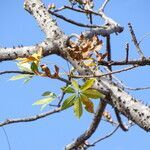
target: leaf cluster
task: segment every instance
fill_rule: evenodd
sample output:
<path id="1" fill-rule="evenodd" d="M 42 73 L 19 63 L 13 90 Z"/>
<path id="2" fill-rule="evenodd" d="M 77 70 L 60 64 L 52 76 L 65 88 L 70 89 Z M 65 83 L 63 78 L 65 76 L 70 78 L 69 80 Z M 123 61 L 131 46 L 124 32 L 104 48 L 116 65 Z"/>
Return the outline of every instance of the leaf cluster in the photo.
<path id="1" fill-rule="evenodd" d="M 87 112 L 94 113 L 94 105 L 91 99 L 95 99 L 104 98 L 105 96 L 98 91 L 94 89 L 92 89 L 92 87 L 95 81 L 95 79 L 89 79 L 81 86 L 78 84 L 76 80 L 72 80 L 71 85 L 66 86 L 68 87 L 63 87 L 62 90 L 66 93 L 71 94 L 71 96 L 70 96 L 65 100 L 64 101 L 61 107 L 62 111 L 63 110 L 67 109 L 73 106 L 75 117 L 76 115 L 79 119 L 82 115 L 83 111 L 83 105 Z"/>

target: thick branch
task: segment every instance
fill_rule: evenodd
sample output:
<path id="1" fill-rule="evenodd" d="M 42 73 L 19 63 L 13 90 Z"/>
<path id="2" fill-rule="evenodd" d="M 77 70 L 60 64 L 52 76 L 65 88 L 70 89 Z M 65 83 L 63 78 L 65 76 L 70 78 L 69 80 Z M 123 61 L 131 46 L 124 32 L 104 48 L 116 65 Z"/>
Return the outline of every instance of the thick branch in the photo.
<path id="1" fill-rule="evenodd" d="M 45 41 L 41 43 L 34 46 L 17 47 L 7 48 L 0 48 L 0 61 L 13 60 L 18 58 L 19 57 L 27 57 L 34 53 L 35 53 L 40 50 L 39 49 L 41 46 L 43 50 L 43 56 L 51 55 L 52 54 L 56 54 L 58 49 L 58 44 L 54 42 L 49 40 L 45 40 Z"/>
<path id="2" fill-rule="evenodd" d="M 31 14 L 32 14 L 37 21 L 42 31 L 46 34 L 46 38 L 53 38 L 61 34 L 62 34 L 60 29 L 56 24 L 56 23 L 49 14 L 46 8 L 43 3 L 39 0 L 25 0 L 24 4 L 24 8 Z"/>

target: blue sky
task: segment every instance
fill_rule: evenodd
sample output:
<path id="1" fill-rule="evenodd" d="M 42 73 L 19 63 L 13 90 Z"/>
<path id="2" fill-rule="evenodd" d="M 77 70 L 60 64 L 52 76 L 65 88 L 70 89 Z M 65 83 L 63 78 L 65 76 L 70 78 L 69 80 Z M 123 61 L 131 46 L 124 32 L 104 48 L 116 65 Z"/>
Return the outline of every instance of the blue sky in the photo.
<path id="1" fill-rule="evenodd" d="M 76 119 L 73 115 L 73 111 L 71 109 L 34 122 L 26 123 L 13 124 L 4 127 L 8 135 L 12 150 L 54 150 L 62 150 L 65 145 L 69 143 L 86 129 L 90 123 L 92 118 L 92 115 L 85 112 L 83 116 L 80 120 Z M 63 86 L 62 82 L 49 79 L 37 77 L 27 84 L 23 84 L 23 80 L 13 81 L 9 81 L 9 78 L 13 75 L 4 75 L 0 77 L 0 89 L 1 93 L 0 106 L 1 106 L 0 113 L 0 122 L 8 118 L 25 117 L 40 113 L 40 107 L 33 107 L 32 104 L 35 100 L 40 99 L 43 92 L 48 90 L 59 94 L 59 87 Z M 1 0 L 0 11 L 0 16 L 1 20 L 0 27 L 0 46 L 5 47 L 10 47 L 20 45 L 30 45 L 38 43 L 44 39 L 44 35 L 40 30 L 35 20 L 23 8 L 23 0 L 18 1 L 14 0 Z M 139 40 L 145 34 L 150 32 L 149 10 L 150 2 L 149 0 L 125 0 L 111 0 L 105 12 L 125 27 L 124 32 L 117 36 L 112 34 L 112 44 L 113 58 L 120 59 L 124 57 L 125 47 L 125 43 L 131 41 L 127 26 L 128 22 L 131 22 Z M 149 134 L 136 126 L 131 128 L 129 132 L 125 133 L 120 130 L 110 138 L 100 143 L 96 147 L 90 148 L 93 150 L 105 149 L 118 150 L 137 149 L 135 150 L 148 149 L 150 146 L 150 139 Z M 132 87 L 141 87 L 150 85 L 150 79 L 149 75 L 150 67 L 146 67 L 116 75 L 128 85 Z M 92 137 L 91 141 L 108 133 L 112 130 L 111 125 L 102 122 L 96 133 Z M 79 33 L 84 30 L 82 29 L 66 23 L 58 19 L 58 23 L 67 34 L 74 33 Z M 150 90 L 145 91 L 131 92 L 135 97 L 148 103 L 150 96 Z M 17 69 L 15 61 L 13 62 L 4 62 L 0 63 L 0 71 L 5 70 L 13 70 Z M 3 131 L 0 127 L 0 150 L 8 150 L 8 145 Z M 43 60 L 60 65 L 66 66 L 66 62 L 55 56 L 53 57 L 48 57 Z M 146 56 L 150 56 L 149 43 L 150 38 L 146 38 L 141 45 L 141 47 Z M 76 17 L 70 13 L 64 12 L 65 15 L 73 19 L 77 19 L 82 22 L 83 22 L 85 18 L 78 14 Z M 59 7 L 66 2 L 58 0 L 44 0 L 46 5 L 54 1 Z M 135 47 L 131 43 L 130 58 L 137 58 L 138 56 L 135 51 Z M 97 23 L 101 22 L 98 17 L 94 22 Z M 98 1 L 96 7 L 100 6 Z M 49 110 L 48 108 L 43 111 Z"/>

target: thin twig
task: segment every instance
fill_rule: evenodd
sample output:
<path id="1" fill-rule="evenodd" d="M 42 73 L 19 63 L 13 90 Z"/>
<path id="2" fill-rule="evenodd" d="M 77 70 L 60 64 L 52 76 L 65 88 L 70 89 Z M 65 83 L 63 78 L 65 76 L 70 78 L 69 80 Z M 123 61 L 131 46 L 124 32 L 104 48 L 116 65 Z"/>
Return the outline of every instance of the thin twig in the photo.
<path id="1" fill-rule="evenodd" d="M 6 131 L 4 127 L 3 126 L 1 127 L 5 135 L 8 146 L 8 149 L 11 150 L 11 146 L 10 143 L 9 138 Z"/>
<path id="2" fill-rule="evenodd" d="M 112 76 L 115 81 L 116 79 L 116 81 L 119 85 L 119 87 L 120 85 L 122 89 L 131 90 L 135 91 L 142 90 L 150 90 L 150 87 L 139 87 L 135 88 L 127 86 L 120 80 L 115 76 Z M 104 69 L 108 72 L 112 72 L 107 68 L 109 67 L 104 67 Z"/>
<path id="3" fill-rule="evenodd" d="M 128 131 L 128 130 L 124 125 L 122 121 L 121 117 L 118 110 L 115 108 L 114 107 L 115 112 L 119 125 L 123 131 Z"/>
<path id="4" fill-rule="evenodd" d="M 62 7 L 53 11 L 54 12 L 58 12 L 65 9 L 69 9 L 76 12 L 87 14 L 88 13 L 96 15 L 101 17 L 101 14 L 98 13 L 92 10 L 88 10 L 88 12 L 84 10 L 79 9 L 68 6 L 66 6 L 66 5 Z"/>
<path id="5" fill-rule="evenodd" d="M 129 28 L 132 39 L 133 42 L 136 48 L 138 53 L 142 59 L 145 58 L 145 57 L 140 47 L 139 46 L 137 39 L 132 26 L 131 23 L 128 23 Z"/>
<path id="6" fill-rule="evenodd" d="M 139 46 L 143 40 L 147 37 L 150 36 L 150 33 L 146 33 L 148 34 L 144 35 L 138 43 Z"/>
<path id="7" fill-rule="evenodd" d="M 39 114 L 34 116 L 23 118 L 12 119 L 8 119 L 5 121 L 4 122 L 0 122 L 0 127 L 6 125 L 16 123 L 25 122 L 29 122 L 37 120 L 48 116 L 59 112 L 62 110 L 60 108 L 56 108 L 56 109 L 51 110 L 44 113 Z"/>
<path id="8" fill-rule="evenodd" d="M 0 75 L 7 74 L 14 74 L 15 73 L 20 74 L 31 75 L 35 75 L 35 74 L 31 72 L 21 71 L 2 71 L 1 70 Z M 70 84 L 70 80 L 69 82 L 67 79 L 60 77 L 56 78 L 53 79 L 57 79 L 68 84 Z"/>
<path id="9" fill-rule="evenodd" d="M 134 88 L 126 86 L 124 88 L 128 90 L 138 91 L 139 90 L 150 90 L 150 87 L 142 87 Z"/>
<path id="10" fill-rule="evenodd" d="M 124 72 L 138 67 L 138 65 L 134 65 L 134 66 L 129 67 L 118 70 L 107 73 L 106 73 L 99 75 L 69 75 L 73 78 L 88 78 L 97 77 L 101 77 L 114 74 Z"/>
<path id="11" fill-rule="evenodd" d="M 2 71 L 1 70 L 0 75 L 7 74 L 14 74 L 12 73 L 23 74 L 34 75 L 34 73 L 25 71 Z"/>
<path id="12" fill-rule="evenodd" d="M 119 128 L 119 124 L 112 132 L 104 136 L 105 137 L 100 138 L 91 144 L 89 145 L 86 146 L 88 147 L 95 146 L 95 145 L 103 140 L 107 139 L 108 138 L 114 134 Z"/>
<path id="13" fill-rule="evenodd" d="M 67 18 L 61 15 L 56 13 L 49 10 L 49 13 L 65 21 L 78 26 L 80 27 L 91 28 L 104 28 L 101 26 L 93 25 L 83 24 L 75 21 Z"/>
<path id="14" fill-rule="evenodd" d="M 60 107 L 66 93 L 64 92 L 62 92 L 62 94 L 58 103 L 57 106 Z M 67 85 L 68 85 L 68 84 L 67 83 Z"/>
<path id="15" fill-rule="evenodd" d="M 103 65 L 107 66 L 111 65 L 115 66 L 122 65 L 134 65 L 143 66 L 150 65 L 150 58 L 145 58 L 144 60 L 142 59 L 132 60 L 128 60 L 128 62 L 124 61 L 125 60 L 121 61 L 113 61 L 113 60 L 110 62 L 103 60 L 100 62 L 99 61 L 99 65 Z"/>
<path id="16" fill-rule="evenodd" d="M 104 12 L 104 10 L 107 4 L 110 0 L 105 0 L 101 7 L 100 6 L 99 13 L 100 11 Z"/>

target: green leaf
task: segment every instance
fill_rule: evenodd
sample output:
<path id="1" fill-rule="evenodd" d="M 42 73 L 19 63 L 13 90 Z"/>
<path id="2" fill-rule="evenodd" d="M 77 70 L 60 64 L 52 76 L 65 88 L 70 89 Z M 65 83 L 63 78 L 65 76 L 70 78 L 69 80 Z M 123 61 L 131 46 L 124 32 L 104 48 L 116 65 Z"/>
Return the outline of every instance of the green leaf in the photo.
<path id="1" fill-rule="evenodd" d="M 47 91 L 43 93 L 42 96 L 47 96 L 56 97 L 56 94 L 49 91 Z"/>
<path id="2" fill-rule="evenodd" d="M 80 89 L 83 91 L 84 91 L 92 87 L 95 81 L 95 79 L 89 79 L 89 81 L 88 79 Z"/>
<path id="3" fill-rule="evenodd" d="M 18 68 L 22 71 L 31 72 L 32 72 L 31 67 L 32 66 L 28 63 L 24 63 L 24 64 L 17 63 Z"/>
<path id="4" fill-rule="evenodd" d="M 78 85 L 77 81 L 72 79 L 72 81 L 71 81 L 73 86 L 75 89 L 79 89 L 79 85 Z"/>
<path id="5" fill-rule="evenodd" d="M 67 86 L 67 87 L 60 88 L 64 91 L 62 92 L 69 93 L 75 93 L 75 91 L 71 86 Z"/>
<path id="6" fill-rule="evenodd" d="M 32 77 L 32 75 L 22 74 L 18 75 L 17 75 L 10 78 L 10 80 L 17 80 L 25 78 Z"/>
<path id="7" fill-rule="evenodd" d="M 85 95 L 89 98 L 97 99 L 100 98 L 105 98 L 105 95 L 104 95 L 98 91 L 94 89 L 89 89 L 84 91 L 81 93 Z"/>
<path id="8" fill-rule="evenodd" d="M 61 107 L 61 110 L 64 110 L 72 106 L 73 106 L 76 95 L 74 93 L 73 95 L 69 97 L 65 100 L 64 101 Z"/>
<path id="9" fill-rule="evenodd" d="M 25 84 L 29 82 L 32 78 L 34 76 L 30 76 L 30 77 L 25 78 L 24 83 Z"/>
<path id="10" fill-rule="evenodd" d="M 78 99 L 75 99 L 74 104 L 74 109 L 75 117 L 76 115 L 79 119 L 81 117 L 83 112 L 82 105 L 80 98 L 76 98 Z"/>
<path id="11" fill-rule="evenodd" d="M 85 106 L 86 111 L 91 112 L 89 113 L 94 113 L 94 105 L 92 101 L 87 97 L 86 96 L 81 94 L 80 97 L 80 99 Z"/>
<path id="12" fill-rule="evenodd" d="M 31 105 L 43 105 L 47 104 L 47 105 L 55 99 L 55 97 L 50 97 L 46 98 L 38 100 L 34 103 Z"/>
<path id="13" fill-rule="evenodd" d="M 31 67 L 31 69 L 33 72 L 38 71 L 38 65 L 34 62 L 32 62 Z"/>

